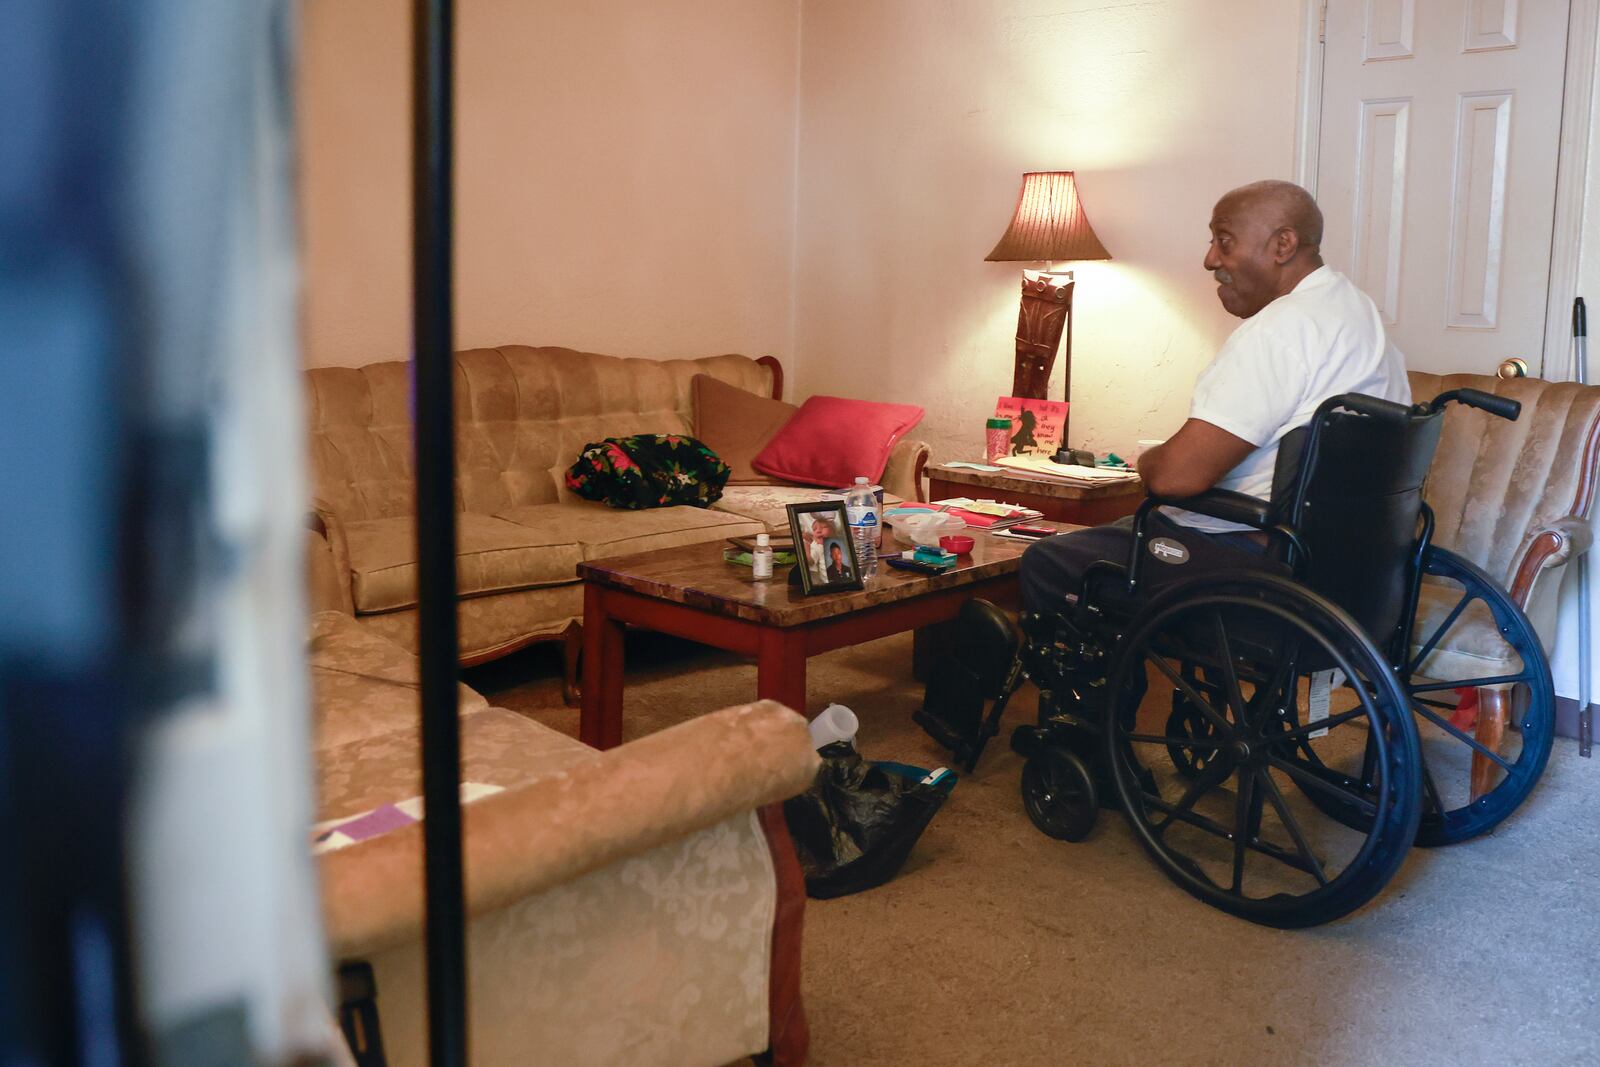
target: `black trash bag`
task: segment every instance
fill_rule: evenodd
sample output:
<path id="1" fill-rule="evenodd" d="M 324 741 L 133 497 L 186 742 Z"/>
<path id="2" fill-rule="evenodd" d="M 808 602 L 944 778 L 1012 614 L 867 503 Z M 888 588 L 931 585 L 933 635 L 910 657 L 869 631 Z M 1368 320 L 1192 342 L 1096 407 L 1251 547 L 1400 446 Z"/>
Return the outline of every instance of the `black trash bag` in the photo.
<path id="1" fill-rule="evenodd" d="M 887 882 L 897 874 L 924 830 L 955 786 L 957 777 L 944 767 L 933 773 L 901 763 L 865 761 L 848 741 L 837 741 L 818 750 L 824 762 L 810 790 L 785 802 L 786 821 L 800 858 L 809 898 L 827 899 L 859 892 Z"/>

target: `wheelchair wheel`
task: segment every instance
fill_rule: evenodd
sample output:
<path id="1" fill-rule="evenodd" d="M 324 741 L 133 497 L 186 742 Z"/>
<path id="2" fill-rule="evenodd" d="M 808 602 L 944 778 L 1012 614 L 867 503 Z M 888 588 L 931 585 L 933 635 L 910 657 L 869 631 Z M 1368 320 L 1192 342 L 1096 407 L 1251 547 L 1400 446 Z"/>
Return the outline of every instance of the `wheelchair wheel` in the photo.
<path id="1" fill-rule="evenodd" d="M 1476 565 L 1444 549 L 1431 546 L 1422 567 L 1431 580 L 1425 584 L 1412 646 L 1400 677 L 1416 722 L 1422 754 L 1423 804 L 1416 844 L 1430 847 L 1460 842 L 1485 833 L 1510 815 L 1534 787 L 1548 760 L 1554 737 L 1554 694 L 1548 659 L 1530 622 L 1493 580 Z M 1511 687 L 1512 727 L 1499 740 L 1483 736 L 1456 716 L 1458 708 L 1441 697 L 1487 684 Z M 1331 816 L 1355 827 L 1363 824 L 1365 810 L 1319 794 L 1312 798 Z M 1352 759 L 1326 761 L 1328 773 L 1341 776 L 1355 790 L 1366 790 L 1365 753 L 1359 770 Z M 1469 656 L 1436 656 L 1436 650 L 1459 644 L 1472 648 Z M 1491 787 L 1474 796 L 1473 771 L 1487 772 Z M 1309 737 L 1301 753 L 1309 762 L 1324 762 Z M 1509 669 L 1479 665 L 1511 662 Z M 1431 677 L 1428 671 L 1439 671 L 1445 679 Z"/>
<path id="2" fill-rule="evenodd" d="M 1229 913 L 1273 927 L 1304 927 L 1334 920 L 1365 904 L 1388 883 L 1415 837 L 1422 804 L 1418 740 L 1404 693 L 1383 655 L 1349 615 L 1326 599 L 1285 578 L 1268 575 L 1199 578 L 1171 588 L 1142 609 L 1115 653 L 1108 681 L 1107 758 L 1114 787 L 1135 834 L 1163 872 L 1192 895 Z M 1181 743 L 1185 752 L 1210 758 L 1191 780 L 1159 759 L 1175 741 L 1140 712 L 1148 682 L 1173 684 L 1215 733 Z M 1349 707 L 1314 727 L 1284 725 L 1302 673 L 1335 666 L 1353 681 Z M 1302 739 L 1323 726 L 1360 759 L 1371 737 L 1370 789 L 1361 789 L 1303 755 Z M 1356 827 L 1321 810 L 1306 794 L 1347 805 L 1361 816 Z M 1186 667 L 1202 669 L 1218 698 L 1189 683 Z"/>
<path id="3" fill-rule="evenodd" d="M 1081 841 L 1091 832 L 1098 816 L 1098 794 L 1092 775 L 1083 760 L 1073 752 L 1055 745 L 1045 745 L 1024 763 L 1021 779 L 1021 789 L 1025 810 L 1036 828 L 1050 837 L 1071 842 Z"/>
<path id="4" fill-rule="evenodd" d="M 1544 770 L 1554 741 L 1555 697 L 1548 659 L 1530 621 L 1482 569 L 1448 550 L 1431 546 L 1422 566 L 1428 580 L 1410 658 L 1402 675 L 1421 738 L 1424 763 L 1424 809 L 1417 843 L 1429 846 L 1457 842 L 1482 834 L 1509 816 L 1527 796 Z M 1511 687 L 1511 728 L 1497 742 L 1451 720 L 1454 707 L 1440 698 L 1454 691 L 1493 685 Z M 1474 636 L 1472 656 L 1453 656 L 1451 664 L 1435 665 L 1435 648 L 1453 643 L 1470 631 Z M 1491 788 L 1474 798 L 1470 784 L 1474 763 L 1487 772 Z M 1512 663 L 1507 669 L 1490 669 L 1475 664 L 1496 661 Z M 1440 670 L 1443 681 L 1428 677 L 1430 670 Z M 1449 669 L 1466 662 L 1468 670 Z"/>

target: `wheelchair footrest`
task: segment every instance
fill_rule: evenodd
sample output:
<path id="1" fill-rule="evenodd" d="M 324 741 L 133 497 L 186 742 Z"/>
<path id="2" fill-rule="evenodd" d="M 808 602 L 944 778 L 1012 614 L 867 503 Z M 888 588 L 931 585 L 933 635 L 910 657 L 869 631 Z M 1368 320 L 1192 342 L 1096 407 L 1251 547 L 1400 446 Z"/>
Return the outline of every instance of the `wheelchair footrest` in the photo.
<path id="1" fill-rule="evenodd" d="M 997 732 L 999 719 L 1009 698 L 1021 678 L 1017 655 L 1021 637 L 1006 613 L 987 601 L 976 599 L 964 604 L 957 617 L 950 654 L 939 659 L 930 675 L 922 707 L 912 717 L 935 741 L 952 752 L 955 762 L 970 773 L 974 769 L 989 738 Z M 994 702 L 986 716 L 985 705 Z"/>

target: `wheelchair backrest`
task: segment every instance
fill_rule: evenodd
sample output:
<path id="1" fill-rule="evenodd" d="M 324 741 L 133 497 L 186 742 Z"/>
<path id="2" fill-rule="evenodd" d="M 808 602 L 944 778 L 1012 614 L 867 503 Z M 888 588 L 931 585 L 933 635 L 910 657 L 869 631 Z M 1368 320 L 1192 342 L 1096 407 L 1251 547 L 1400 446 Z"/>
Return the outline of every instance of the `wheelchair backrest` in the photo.
<path id="1" fill-rule="evenodd" d="M 1399 625 L 1410 592 L 1423 498 L 1423 487 L 1444 423 L 1439 412 L 1413 412 L 1407 418 L 1390 420 L 1339 411 L 1320 411 L 1311 424 L 1287 434 L 1280 444 L 1272 498 L 1274 520 L 1296 530 L 1309 558 L 1297 562 L 1303 583 L 1345 609 L 1385 650 Z M 1309 452 L 1310 470 L 1301 462 Z"/>

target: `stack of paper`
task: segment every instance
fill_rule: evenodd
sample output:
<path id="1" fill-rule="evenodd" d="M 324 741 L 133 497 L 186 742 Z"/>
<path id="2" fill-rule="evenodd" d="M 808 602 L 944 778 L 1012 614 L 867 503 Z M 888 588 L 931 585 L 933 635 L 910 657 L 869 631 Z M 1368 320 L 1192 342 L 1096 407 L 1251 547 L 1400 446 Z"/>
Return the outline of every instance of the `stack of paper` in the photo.
<path id="1" fill-rule="evenodd" d="M 1129 482 L 1137 479 L 1137 473 L 1120 469 L 1060 464 L 1045 456 L 1023 455 L 999 458 L 996 462 L 1003 467 L 1035 475 L 1040 475 L 1071 484 L 1088 486 Z"/>
<path id="2" fill-rule="evenodd" d="M 1042 517 L 1041 512 L 1018 505 L 994 501 L 960 497 L 934 502 L 933 507 L 962 518 L 970 526 L 982 529 L 997 530 Z"/>

